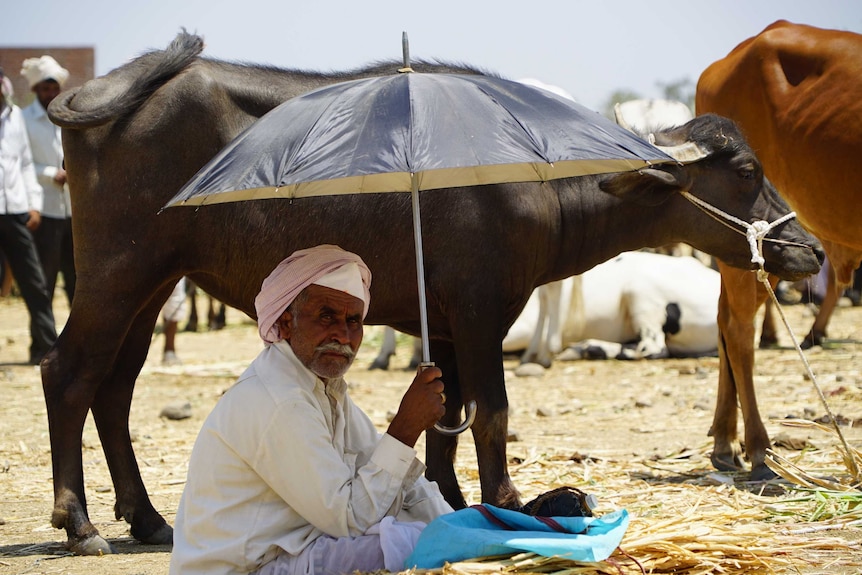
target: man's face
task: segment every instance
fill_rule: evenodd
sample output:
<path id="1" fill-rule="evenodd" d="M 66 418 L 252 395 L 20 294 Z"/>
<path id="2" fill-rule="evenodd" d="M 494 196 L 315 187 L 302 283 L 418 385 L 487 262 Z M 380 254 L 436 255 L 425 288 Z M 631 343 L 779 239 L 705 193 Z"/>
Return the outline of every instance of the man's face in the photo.
<path id="1" fill-rule="evenodd" d="M 297 358 L 311 371 L 323 379 L 333 379 L 343 376 L 349 368 L 361 343 L 363 335 L 363 325 L 362 318 L 364 303 L 359 299 L 346 293 L 326 287 L 313 284 L 305 289 L 298 299 L 300 305 L 293 312 L 286 310 L 279 320 L 280 335 L 288 341 Z"/>
<path id="2" fill-rule="evenodd" d="M 50 103 L 60 92 L 60 85 L 54 80 L 49 79 L 40 82 L 34 85 L 32 90 L 42 106 L 46 109 Z"/>

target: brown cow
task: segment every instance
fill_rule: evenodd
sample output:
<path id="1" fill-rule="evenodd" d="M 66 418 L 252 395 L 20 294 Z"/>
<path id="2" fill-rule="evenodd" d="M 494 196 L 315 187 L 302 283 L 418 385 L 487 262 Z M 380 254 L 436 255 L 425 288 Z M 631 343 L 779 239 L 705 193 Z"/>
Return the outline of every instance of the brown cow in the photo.
<path id="1" fill-rule="evenodd" d="M 862 211 L 862 36 L 849 32 L 826 30 L 779 20 L 755 37 L 742 42 L 728 56 L 705 69 L 698 82 L 696 97 L 697 114 L 716 113 L 735 119 L 762 162 L 766 174 L 797 213 L 801 223 L 821 241 L 834 271 L 829 291 L 808 339 L 824 335 L 826 324 L 840 292 L 862 260 Z M 721 264 L 722 285 L 719 309 L 721 367 L 719 389 L 727 392 L 719 395 L 713 429 L 717 441 L 712 464 L 728 471 L 742 466 L 740 447 L 736 438 L 736 394 L 740 399 L 745 427 L 745 448 L 752 465 L 752 477 L 761 478 L 772 475 L 763 462 L 770 441 L 758 413 L 753 385 L 754 315 L 769 294 L 752 274 Z"/>
<path id="2" fill-rule="evenodd" d="M 150 53 L 55 99 L 48 113 L 62 128 L 69 181 L 72 189 L 78 285 L 67 324 L 41 366 L 52 450 L 55 503 L 51 524 L 66 529 L 70 548 L 86 555 L 111 551 L 87 517 L 80 437 L 88 410 L 92 411 L 116 492 L 115 515 L 130 522 L 132 535 L 143 542 L 170 542 L 172 530 L 152 506 L 138 470 L 127 424 L 135 380 L 145 360 L 157 314 L 177 280 L 185 275 L 217 299 L 254 317 L 254 299 L 262 280 L 279 261 L 297 249 L 328 242 L 359 254 L 373 270 L 372 303 L 366 321 L 418 335 L 419 313 L 409 194 L 346 195 L 288 201 L 266 200 L 158 211 L 196 171 L 243 129 L 279 103 L 314 87 L 362 76 L 394 73 L 398 62 L 347 74 L 322 74 L 227 63 L 200 58 L 201 39 L 182 33 L 168 50 Z M 509 507 L 521 503 L 506 469 L 507 404 L 501 341 L 537 285 L 575 275 L 624 251 L 682 240 L 746 270 L 752 265 L 744 235 L 710 218 L 678 193 L 684 190 L 744 220 L 774 221 L 788 212 L 786 204 L 763 176 L 759 162 L 729 119 L 706 115 L 683 126 L 655 134 L 658 145 L 695 145 L 707 156 L 688 165 L 661 165 L 635 172 L 575 178 L 553 182 L 481 186 L 423 193 L 422 203 L 431 357 L 443 370 L 447 399 L 446 425 L 453 425 L 465 401 L 477 400 L 478 414 L 473 428 L 483 501 Z M 796 243 L 765 243 L 767 269 L 790 280 L 816 272 L 823 253 L 815 239 L 793 221 L 778 225 L 771 237 Z M 454 470 L 457 439 L 430 432 L 426 438 L 428 474 L 456 508 L 465 505 Z M 414 64 L 416 71 L 448 69 Z"/>

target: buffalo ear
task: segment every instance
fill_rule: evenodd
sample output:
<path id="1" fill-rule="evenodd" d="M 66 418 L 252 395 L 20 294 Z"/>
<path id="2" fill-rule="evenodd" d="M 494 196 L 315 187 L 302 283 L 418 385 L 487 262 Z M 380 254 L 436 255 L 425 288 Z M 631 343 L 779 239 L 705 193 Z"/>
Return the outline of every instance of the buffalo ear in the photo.
<path id="1" fill-rule="evenodd" d="M 599 186 L 601 190 L 623 200 L 650 206 L 655 206 L 664 202 L 673 195 L 687 189 L 689 179 L 686 173 L 682 168 L 675 166 L 670 166 L 664 169 L 646 168 L 638 171 L 618 173 L 600 182 Z"/>

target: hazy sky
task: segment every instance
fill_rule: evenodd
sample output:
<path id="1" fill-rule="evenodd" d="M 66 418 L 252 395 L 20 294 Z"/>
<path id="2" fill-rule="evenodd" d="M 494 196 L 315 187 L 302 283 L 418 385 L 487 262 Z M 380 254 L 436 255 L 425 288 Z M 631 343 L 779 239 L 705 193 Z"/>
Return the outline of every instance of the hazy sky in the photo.
<path id="1" fill-rule="evenodd" d="M 221 59 L 323 71 L 353 69 L 381 59 L 401 59 L 401 32 L 407 31 L 413 59 L 438 59 L 471 64 L 513 79 L 532 77 L 564 88 L 583 104 L 600 111 L 612 92 L 625 88 L 648 98 L 662 95 L 658 83 L 668 84 L 685 78 L 695 82 L 704 68 L 777 19 L 862 33 L 862 3 L 858 0 L 645 0 L 520 0 L 429 0 L 423 1 L 345 0 L 150 0 L 141 3 L 122 0 L 31 0 L 8 3 L 0 20 L 0 46 L 95 46 L 96 75 L 102 75 L 145 51 L 167 47 L 181 27 L 205 37 L 205 55 Z"/>

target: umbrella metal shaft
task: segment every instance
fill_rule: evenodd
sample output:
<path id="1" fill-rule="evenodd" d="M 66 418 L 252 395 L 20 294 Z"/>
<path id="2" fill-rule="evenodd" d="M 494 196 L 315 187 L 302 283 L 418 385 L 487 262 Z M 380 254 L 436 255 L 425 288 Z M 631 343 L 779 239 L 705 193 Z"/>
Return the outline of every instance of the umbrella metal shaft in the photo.
<path id="1" fill-rule="evenodd" d="M 422 363 L 430 363 L 430 359 L 428 325 L 426 293 L 424 269 L 424 259 L 422 243 L 421 222 L 419 199 L 418 181 L 415 174 L 411 174 L 412 186 L 411 199 L 412 197 L 412 205 L 415 249 L 416 255 L 417 276 L 420 316 L 420 322 L 422 353 Z"/>
<path id="2" fill-rule="evenodd" d="M 420 308 L 420 324 L 422 351 L 422 368 L 434 365 L 430 359 L 426 293 L 425 288 L 424 259 L 421 232 L 421 222 L 418 183 L 415 174 L 411 174 L 412 186 L 411 192 L 417 272 L 418 293 Z M 457 427 L 449 428 L 438 423 L 433 427 L 436 431 L 444 435 L 452 436 L 460 434 L 470 427 L 475 420 L 477 405 L 475 400 L 471 400 L 467 405 L 465 421 Z"/>

